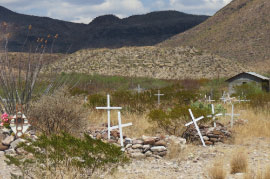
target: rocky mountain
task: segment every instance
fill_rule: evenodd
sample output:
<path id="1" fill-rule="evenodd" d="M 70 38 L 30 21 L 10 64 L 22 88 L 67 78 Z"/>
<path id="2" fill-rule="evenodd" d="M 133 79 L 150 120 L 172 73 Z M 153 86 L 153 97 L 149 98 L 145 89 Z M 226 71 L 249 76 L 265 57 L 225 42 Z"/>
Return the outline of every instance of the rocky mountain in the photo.
<path id="1" fill-rule="evenodd" d="M 185 32 L 172 37 L 168 40 L 158 45 L 165 47 L 186 46 L 193 46 L 202 50 L 206 50 L 223 57 L 228 58 L 255 65 L 269 61 L 270 57 L 270 0 L 234 0 L 210 18 L 201 24 Z"/>
<path id="2" fill-rule="evenodd" d="M 86 48 L 99 48 L 103 47 L 112 48 L 116 48 L 126 46 L 136 46 L 153 45 L 165 40 L 172 36 L 195 26 L 206 20 L 208 16 L 191 15 L 175 11 L 168 11 L 154 12 L 142 15 L 136 15 L 121 19 L 113 15 L 106 15 L 95 18 L 90 24 L 82 24 L 69 22 L 53 19 L 46 17 L 40 17 L 21 14 L 12 11 L 0 6 L 0 22 L 7 22 L 8 26 L 5 32 L 10 33 L 9 46 L 9 51 L 21 51 L 28 32 L 28 27 L 31 23 L 32 28 L 28 38 L 28 45 L 31 44 L 35 46 L 34 42 L 39 38 L 46 38 L 48 34 L 54 35 L 59 33 L 59 37 L 55 43 L 53 49 L 54 52 L 72 52 Z M 49 38 L 48 45 L 52 44 L 52 40 Z"/>
<path id="3" fill-rule="evenodd" d="M 61 72 L 70 73 L 75 72 L 80 73 L 109 75 L 126 76 L 147 77 L 163 79 L 209 78 L 226 77 L 231 76 L 246 70 L 250 70 L 250 68 L 244 64 L 239 63 L 193 48 L 185 47 L 167 48 L 163 48 L 151 46 L 146 47 L 127 47 L 116 49 L 103 49 L 81 50 L 67 56 L 47 66 L 43 71 L 48 73 L 55 72 Z"/>

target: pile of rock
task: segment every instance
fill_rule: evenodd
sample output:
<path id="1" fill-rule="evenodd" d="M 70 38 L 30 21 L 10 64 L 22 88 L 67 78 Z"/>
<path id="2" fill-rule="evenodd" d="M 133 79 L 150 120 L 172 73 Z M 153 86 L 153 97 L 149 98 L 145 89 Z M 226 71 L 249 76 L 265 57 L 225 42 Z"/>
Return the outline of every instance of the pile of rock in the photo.
<path id="1" fill-rule="evenodd" d="M 231 138 L 231 131 L 230 131 L 220 123 L 217 123 L 217 127 L 215 128 L 211 126 L 201 125 L 199 127 L 200 130 L 206 145 L 213 145 L 220 142 L 223 143 L 229 138 Z M 194 126 L 190 126 L 183 134 L 182 137 L 184 138 L 189 142 L 201 144 L 200 138 L 197 131 Z"/>
<path id="2" fill-rule="evenodd" d="M 16 154 L 20 154 L 24 151 L 23 150 L 17 147 L 19 143 L 24 142 L 25 142 L 25 140 L 21 138 L 17 138 L 12 134 L 12 130 L 6 128 L 2 128 L 1 130 L 0 128 L 0 151 L 6 152 L 4 153 L 9 155 Z M 33 139 L 35 139 L 37 138 L 32 131 L 28 131 L 26 135 L 27 135 Z"/>
<path id="3" fill-rule="evenodd" d="M 124 144 L 125 150 L 128 155 L 133 158 L 142 159 L 148 157 L 160 158 L 165 156 L 167 153 L 168 149 L 167 147 L 169 142 L 173 142 L 180 145 L 185 145 L 186 141 L 185 139 L 179 137 L 173 136 L 163 136 L 155 137 L 143 136 L 140 138 L 132 139 L 125 136 L 124 137 Z M 96 128 L 89 131 L 89 135 L 94 138 L 97 139 L 101 139 L 105 141 L 108 139 L 107 128 L 103 127 L 105 128 Z M 107 142 L 114 143 L 117 145 L 120 145 L 119 132 L 118 130 L 115 130 L 111 131 L 111 139 Z"/>

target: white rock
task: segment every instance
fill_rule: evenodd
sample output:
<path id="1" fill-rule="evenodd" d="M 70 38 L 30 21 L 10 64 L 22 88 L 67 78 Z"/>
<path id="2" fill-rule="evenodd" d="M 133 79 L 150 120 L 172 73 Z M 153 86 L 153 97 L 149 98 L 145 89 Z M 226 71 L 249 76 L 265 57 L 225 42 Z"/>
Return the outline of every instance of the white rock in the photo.
<path id="1" fill-rule="evenodd" d="M 17 145 L 22 142 L 26 142 L 24 141 L 26 140 L 19 138 L 17 139 L 10 144 L 10 149 L 16 149 Z"/>
<path id="2" fill-rule="evenodd" d="M 132 145 L 133 144 L 128 144 L 124 147 L 126 148 L 130 148 Z"/>
<path id="3" fill-rule="evenodd" d="M 141 144 L 134 144 L 133 146 L 132 144 L 132 149 L 136 149 L 143 148 L 143 145 Z"/>
<path id="4" fill-rule="evenodd" d="M 131 153 L 131 157 L 134 158 L 138 159 L 142 159 L 146 158 L 146 155 L 145 155 L 141 153 Z"/>
<path id="5" fill-rule="evenodd" d="M 11 144 L 10 143 L 14 141 L 15 137 L 12 135 L 8 136 L 2 141 L 2 144 L 7 146 Z"/>
<path id="6" fill-rule="evenodd" d="M 162 146 L 154 146 L 156 147 L 151 147 L 151 149 L 150 150 L 154 152 L 161 152 L 167 150 L 166 147 Z"/>

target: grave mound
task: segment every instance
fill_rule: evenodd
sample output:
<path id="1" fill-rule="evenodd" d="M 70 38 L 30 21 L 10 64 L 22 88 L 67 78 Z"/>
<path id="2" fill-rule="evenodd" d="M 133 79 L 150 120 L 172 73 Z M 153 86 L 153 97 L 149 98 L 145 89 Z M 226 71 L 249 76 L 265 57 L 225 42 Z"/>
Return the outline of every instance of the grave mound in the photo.
<path id="1" fill-rule="evenodd" d="M 218 126 L 214 127 L 206 125 L 199 125 L 199 128 L 200 130 L 206 145 L 213 145 L 219 143 L 223 143 L 229 140 L 232 136 L 232 132 L 225 127 L 225 126 L 220 123 L 215 124 Z M 189 127 L 188 127 L 184 133 L 183 132 L 182 137 L 186 139 L 188 143 L 192 143 L 196 144 L 201 145 L 201 141 L 197 131 L 195 127 L 193 125 Z"/>

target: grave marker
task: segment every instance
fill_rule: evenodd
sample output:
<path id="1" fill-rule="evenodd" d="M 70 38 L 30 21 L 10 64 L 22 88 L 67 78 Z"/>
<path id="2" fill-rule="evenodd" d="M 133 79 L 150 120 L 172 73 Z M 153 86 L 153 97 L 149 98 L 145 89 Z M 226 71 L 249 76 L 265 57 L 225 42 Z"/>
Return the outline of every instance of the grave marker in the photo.
<path id="1" fill-rule="evenodd" d="M 127 127 L 132 125 L 132 123 L 122 124 L 121 117 L 121 113 L 122 112 L 118 111 L 118 126 L 113 126 L 112 125 L 111 130 L 116 129 L 118 128 L 120 133 L 120 141 L 122 149 L 123 150 L 124 150 L 123 135 L 122 129 L 123 127 Z"/>
<path id="2" fill-rule="evenodd" d="M 26 117 L 22 112 L 23 110 L 22 111 L 22 106 L 17 105 L 16 108 L 16 115 L 14 115 L 10 122 L 10 126 L 13 132 L 15 133 L 16 137 L 21 137 L 27 130 L 30 126 Z"/>
<path id="3" fill-rule="evenodd" d="M 137 93 L 141 93 L 142 91 L 142 87 L 141 89 L 140 84 L 138 84 L 137 88 L 134 89 L 137 90 Z"/>
<path id="4" fill-rule="evenodd" d="M 120 110 L 123 108 L 121 107 L 111 107 L 110 104 L 110 96 L 111 95 L 107 94 L 107 107 L 96 107 L 96 109 L 101 110 L 107 110 L 107 115 L 108 129 L 108 139 L 110 139 L 110 133 L 111 129 L 110 122 L 110 111 L 113 110 Z"/>
<path id="5" fill-rule="evenodd" d="M 203 138 L 200 131 L 199 126 L 198 128 L 197 121 L 198 121 L 204 118 L 204 116 L 198 117 L 200 118 L 195 119 L 191 110 L 190 108 L 189 111 L 189 112 L 192 119 L 192 121 L 184 125 L 186 126 L 186 127 L 192 124 L 194 124 L 197 131 L 199 135 L 201 141 L 204 147 L 206 146 Z"/>
<path id="6" fill-rule="evenodd" d="M 221 113 L 215 114 L 215 111 L 214 106 L 215 105 L 211 104 L 212 112 L 212 114 L 207 116 L 207 117 L 211 117 L 212 118 L 214 123 L 214 127 L 216 127 L 216 122 L 215 121 L 216 117 L 222 116 L 222 114 Z"/>
<path id="7" fill-rule="evenodd" d="M 160 90 L 158 90 L 158 94 L 153 94 L 156 96 L 158 96 L 158 107 L 160 104 L 160 96 L 164 96 L 164 94 L 162 94 L 161 95 Z"/>
<path id="8" fill-rule="evenodd" d="M 234 116 L 240 116 L 240 114 L 234 114 L 234 104 L 232 101 L 231 104 L 232 106 L 231 113 L 227 113 L 224 115 L 231 116 L 231 121 L 230 124 L 232 128 L 233 126 L 234 120 Z"/>

